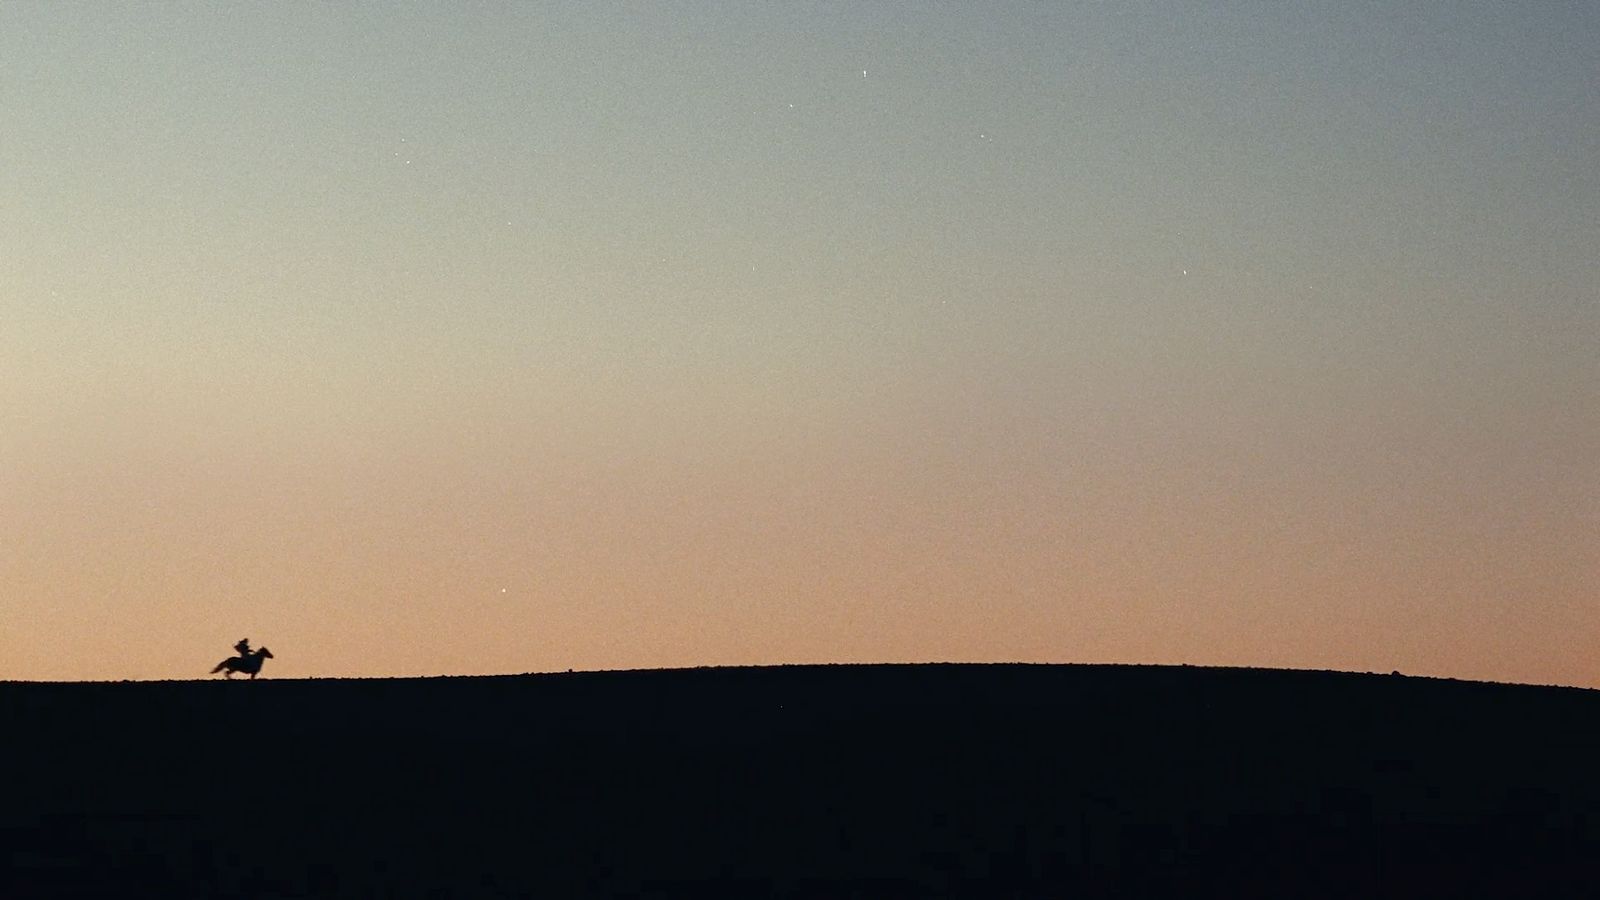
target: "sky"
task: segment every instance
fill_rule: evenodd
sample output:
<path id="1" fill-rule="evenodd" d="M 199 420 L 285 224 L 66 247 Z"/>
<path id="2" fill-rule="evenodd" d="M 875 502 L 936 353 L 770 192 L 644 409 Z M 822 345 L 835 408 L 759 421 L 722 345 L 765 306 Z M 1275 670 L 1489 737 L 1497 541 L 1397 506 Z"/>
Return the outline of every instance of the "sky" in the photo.
<path id="1" fill-rule="evenodd" d="M 243 636 L 274 651 L 266 677 L 397 676 L 811 662 L 1104 662 L 1321 668 L 1600 687 L 1600 5 L 1589 2 L 660 3 L 0 4 L 0 680 L 201 678 Z"/>

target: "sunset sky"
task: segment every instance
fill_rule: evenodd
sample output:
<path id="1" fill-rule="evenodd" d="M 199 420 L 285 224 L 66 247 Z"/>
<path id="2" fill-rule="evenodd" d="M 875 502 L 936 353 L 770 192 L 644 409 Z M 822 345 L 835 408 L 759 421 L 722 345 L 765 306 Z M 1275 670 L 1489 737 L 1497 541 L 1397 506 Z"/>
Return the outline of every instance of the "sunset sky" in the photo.
<path id="1" fill-rule="evenodd" d="M 739 3 L 0 4 L 0 679 L 200 678 L 243 636 L 274 650 L 267 677 L 376 676 L 807 662 L 996 661 L 1170 663 L 1344 669 L 1600 687 L 1600 8 L 1589 3 Z"/>

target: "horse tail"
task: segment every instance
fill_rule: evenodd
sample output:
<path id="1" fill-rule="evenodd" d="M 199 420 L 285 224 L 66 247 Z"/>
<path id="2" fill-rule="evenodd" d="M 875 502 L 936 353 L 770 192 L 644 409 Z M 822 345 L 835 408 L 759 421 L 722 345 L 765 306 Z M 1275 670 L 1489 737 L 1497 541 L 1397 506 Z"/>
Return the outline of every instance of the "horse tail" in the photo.
<path id="1" fill-rule="evenodd" d="M 215 674 L 222 671 L 227 667 L 229 660 L 224 660 L 211 670 L 210 674 Z"/>

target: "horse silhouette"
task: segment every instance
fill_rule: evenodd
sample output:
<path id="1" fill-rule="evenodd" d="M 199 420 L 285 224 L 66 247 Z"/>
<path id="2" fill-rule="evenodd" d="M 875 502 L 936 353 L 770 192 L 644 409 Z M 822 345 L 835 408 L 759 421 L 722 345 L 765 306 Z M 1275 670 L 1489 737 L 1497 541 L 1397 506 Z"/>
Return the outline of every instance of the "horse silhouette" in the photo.
<path id="1" fill-rule="evenodd" d="M 209 674 L 226 671 L 226 677 L 230 679 L 234 673 L 239 672 L 247 673 L 253 681 L 262 669 L 264 659 L 274 658 L 272 653 L 264 646 L 252 652 L 222 660 Z"/>

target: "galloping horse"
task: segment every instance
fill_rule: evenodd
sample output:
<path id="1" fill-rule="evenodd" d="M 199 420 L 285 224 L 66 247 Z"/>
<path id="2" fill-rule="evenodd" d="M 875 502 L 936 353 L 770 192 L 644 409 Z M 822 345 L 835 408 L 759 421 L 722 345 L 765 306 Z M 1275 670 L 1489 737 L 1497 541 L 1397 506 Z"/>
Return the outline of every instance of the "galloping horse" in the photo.
<path id="1" fill-rule="evenodd" d="M 239 672 L 247 673 L 253 681 L 262 669 L 264 659 L 274 658 L 272 653 L 264 646 L 254 651 L 221 661 L 210 673 L 215 674 L 226 670 L 226 677 L 230 679 L 234 673 Z"/>

